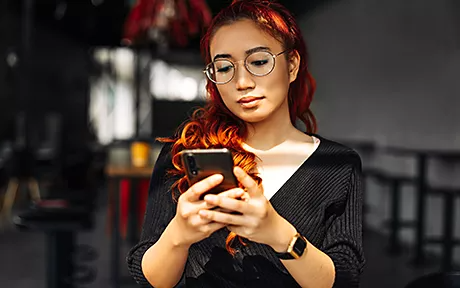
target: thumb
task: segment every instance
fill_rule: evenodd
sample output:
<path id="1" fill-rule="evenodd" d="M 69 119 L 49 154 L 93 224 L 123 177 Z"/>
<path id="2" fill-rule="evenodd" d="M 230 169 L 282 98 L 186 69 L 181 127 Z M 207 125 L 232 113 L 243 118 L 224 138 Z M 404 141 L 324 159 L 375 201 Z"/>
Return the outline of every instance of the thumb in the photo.
<path id="1" fill-rule="evenodd" d="M 257 196 L 264 193 L 263 192 L 262 190 L 259 186 L 256 181 L 241 168 L 239 167 L 234 167 L 234 174 L 237 179 L 243 186 L 246 190 L 250 196 Z"/>

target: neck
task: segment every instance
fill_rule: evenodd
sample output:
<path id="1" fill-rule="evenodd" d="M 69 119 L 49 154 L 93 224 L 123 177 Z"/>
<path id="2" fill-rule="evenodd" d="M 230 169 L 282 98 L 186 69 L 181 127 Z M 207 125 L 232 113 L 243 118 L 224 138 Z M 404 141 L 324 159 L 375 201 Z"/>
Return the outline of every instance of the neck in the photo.
<path id="1" fill-rule="evenodd" d="M 287 100 L 286 103 L 271 115 L 271 116 L 264 120 L 256 123 L 247 123 L 248 135 L 245 140 L 245 144 L 257 150 L 268 150 L 282 143 L 288 139 L 290 135 L 297 131 L 297 130 L 290 120 L 289 110 Z"/>

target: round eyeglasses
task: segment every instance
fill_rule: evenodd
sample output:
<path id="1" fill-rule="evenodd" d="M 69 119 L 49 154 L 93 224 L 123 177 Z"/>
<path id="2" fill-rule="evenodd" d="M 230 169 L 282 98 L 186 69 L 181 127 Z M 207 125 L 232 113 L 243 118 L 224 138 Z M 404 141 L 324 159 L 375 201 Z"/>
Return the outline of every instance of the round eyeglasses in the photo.
<path id="1" fill-rule="evenodd" d="M 290 50 L 291 49 L 287 49 L 277 54 L 274 54 L 269 51 L 260 51 L 254 52 L 250 54 L 246 57 L 244 61 L 244 65 L 249 73 L 255 76 L 265 76 L 272 72 L 275 66 L 275 59 L 279 56 Z M 225 59 L 217 59 L 207 65 L 203 71 L 209 79 L 216 84 L 225 84 L 229 82 L 234 78 L 235 72 L 235 63 L 229 60 Z"/>

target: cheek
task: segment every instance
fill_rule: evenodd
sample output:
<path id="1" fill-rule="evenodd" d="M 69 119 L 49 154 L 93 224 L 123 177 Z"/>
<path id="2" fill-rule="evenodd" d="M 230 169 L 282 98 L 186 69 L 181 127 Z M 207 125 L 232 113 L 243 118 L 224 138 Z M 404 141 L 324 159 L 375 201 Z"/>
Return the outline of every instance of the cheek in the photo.
<path id="1" fill-rule="evenodd" d="M 289 88 L 290 82 L 290 78 L 288 74 L 283 71 L 276 71 L 276 73 L 272 73 L 266 76 L 266 78 L 260 80 L 264 80 L 260 84 L 262 85 L 263 89 L 268 95 L 269 98 L 274 98 L 285 97 Z"/>
<path id="2" fill-rule="evenodd" d="M 219 85 L 217 89 L 219 93 L 222 100 L 227 107 L 227 108 L 231 109 L 231 104 L 235 101 L 232 101 L 232 93 L 230 88 L 226 85 Z"/>

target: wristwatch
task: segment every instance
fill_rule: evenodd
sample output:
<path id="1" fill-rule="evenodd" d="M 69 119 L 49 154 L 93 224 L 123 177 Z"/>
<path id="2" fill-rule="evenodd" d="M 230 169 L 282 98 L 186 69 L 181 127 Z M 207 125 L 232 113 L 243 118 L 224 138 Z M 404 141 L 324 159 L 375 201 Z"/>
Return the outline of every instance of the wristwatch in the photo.
<path id="1" fill-rule="evenodd" d="M 307 243 L 308 243 L 305 237 L 304 237 L 298 233 L 296 233 L 291 240 L 286 252 L 280 253 L 279 253 L 275 251 L 276 256 L 279 258 L 284 260 L 297 259 L 301 257 L 307 249 Z"/>

